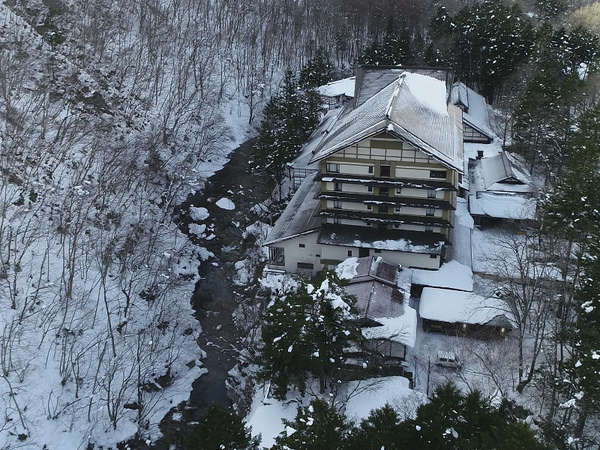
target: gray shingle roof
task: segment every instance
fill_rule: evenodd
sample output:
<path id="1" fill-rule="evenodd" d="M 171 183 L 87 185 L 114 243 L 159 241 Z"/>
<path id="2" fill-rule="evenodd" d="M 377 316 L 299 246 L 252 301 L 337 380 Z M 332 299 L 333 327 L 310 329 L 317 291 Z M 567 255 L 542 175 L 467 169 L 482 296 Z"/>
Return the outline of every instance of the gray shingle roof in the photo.
<path id="1" fill-rule="evenodd" d="M 451 102 L 456 105 L 463 105 L 465 109 L 463 113 L 463 120 L 468 124 L 489 138 L 493 140 L 495 135 L 492 129 L 491 121 L 488 110 L 488 105 L 484 97 L 468 87 L 464 83 L 458 82 L 452 86 L 451 97 Z"/>
<path id="2" fill-rule="evenodd" d="M 318 198 L 320 190 L 320 184 L 315 181 L 316 173 L 306 177 L 302 183 L 267 237 L 265 245 L 271 244 L 280 241 L 318 229 L 321 223 L 319 212 L 320 202 Z"/>
<path id="3" fill-rule="evenodd" d="M 322 159 L 354 143 L 383 131 L 393 134 L 411 143 L 445 164 L 463 173 L 462 117 L 460 109 L 453 105 L 446 105 L 446 91 L 443 82 L 430 77 L 403 72 L 398 76 L 398 69 L 393 69 L 389 72 L 397 78 L 359 105 L 339 118 L 327 136 L 319 144 L 314 152 L 313 161 Z M 428 93 L 414 87 L 421 82 L 423 78 L 427 78 L 432 87 L 439 88 Z M 441 112 L 430 106 L 435 103 L 445 105 L 446 111 Z M 427 95 L 441 97 L 427 99 Z"/>

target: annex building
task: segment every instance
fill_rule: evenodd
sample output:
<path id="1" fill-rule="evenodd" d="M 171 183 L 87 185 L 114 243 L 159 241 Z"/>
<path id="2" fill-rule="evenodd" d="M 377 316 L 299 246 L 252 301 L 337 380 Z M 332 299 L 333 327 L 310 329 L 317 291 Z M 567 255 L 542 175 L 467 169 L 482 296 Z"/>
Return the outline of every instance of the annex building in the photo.
<path id="1" fill-rule="evenodd" d="M 305 178 L 267 238 L 270 256 L 269 267 L 290 272 L 313 274 L 325 268 L 330 268 L 349 257 L 382 256 L 388 263 L 417 268 L 438 269 L 443 262 L 453 226 L 458 186 L 462 181 L 464 164 L 463 151 L 463 111 L 451 101 L 449 73 L 443 70 L 405 70 L 397 68 L 361 67 L 357 73 L 353 97 L 338 114 L 318 130 L 318 141 L 311 150 L 309 162 L 316 170 Z"/>

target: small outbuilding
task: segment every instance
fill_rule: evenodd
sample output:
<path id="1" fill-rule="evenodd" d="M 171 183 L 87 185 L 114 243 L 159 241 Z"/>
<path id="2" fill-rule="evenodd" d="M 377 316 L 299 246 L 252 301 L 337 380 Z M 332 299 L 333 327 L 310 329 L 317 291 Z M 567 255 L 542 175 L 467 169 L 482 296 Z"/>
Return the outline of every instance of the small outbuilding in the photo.
<path id="1" fill-rule="evenodd" d="M 422 320 L 424 331 L 435 331 L 450 334 L 469 335 L 483 338 L 502 337 L 513 328 L 512 317 L 505 302 L 500 299 L 491 297 L 487 298 L 474 293 L 448 289 L 425 287 L 422 292 L 419 305 L 419 313 Z"/>

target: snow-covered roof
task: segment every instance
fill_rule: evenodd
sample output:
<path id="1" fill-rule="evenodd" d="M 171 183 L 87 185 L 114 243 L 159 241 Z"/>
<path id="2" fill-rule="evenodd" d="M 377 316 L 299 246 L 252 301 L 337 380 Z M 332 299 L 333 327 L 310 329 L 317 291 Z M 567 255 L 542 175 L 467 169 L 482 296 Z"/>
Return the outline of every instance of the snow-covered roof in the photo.
<path id="1" fill-rule="evenodd" d="M 493 185 L 501 183 L 505 183 L 525 185 L 532 179 L 525 167 L 522 166 L 516 157 L 512 156 L 505 152 L 502 152 L 494 156 L 480 159 L 475 161 L 475 166 L 478 160 L 481 167 L 481 175 L 485 190 L 492 190 Z"/>
<path id="2" fill-rule="evenodd" d="M 339 117 L 329 133 L 316 148 L 312 161 L 320 160 L 340 150 L 361 140 L 380 133 L 385 132 L 407 141 L 435 158 L 443 164 L 463 173 L 463 144 L 461 112 L 459 108 L 446 102 L 447 98 L 445 83 L 429 76 L 393 69 L 390 73 L 396 76 L 385 87 L 355 107 Z"/>
<path id="3" fill-rule="evenodd" d="M 321 95 L 327 97 L 336 97 L 342 95 L 350 98 L 354 97 L 355 83 L 355 77 L 351 77 L 331 82 L 325 85 L 321 86 L 317 88 L 317 92 Z"/>
<path id="4" fill-rule="evenodd" d="M 464 109 L 463 116 L 463 120 L 468 124 L 492 140 L 493 140 L 495 135 L 492 130 L 491 119 L 489 113 L 488 105 L 484 97 L 468 87 L 464 83 L 458 82 L 452 86 L 451 97 L 451 102 L 456 105 L 462 105 Z"/>
<path id="5" fill-rule="evenodd" d="M 395 317 L 382 317 L 375 319 L 380 325 L 370 327 L 362 328 L 362 335 L 367 339 L 385 339 L 403 344 L 414 348 L 416 339 L 417 317 L 416 310 L 405 303 L 403 314 Z"/>
<path id="6" fill-rule="evenodd" d="M 346 279 L 348 283 L 344 288 L 346 292 L 354 297 L 356 301 L 354 305 L 361 317 L 371 319 L 370 325 L 362 330 L 363 336 L 368 339 L 387 339 L 410 346 L 414 346 L 416 335 L 417 320 L 416 311 L 407 304 L 410 296 L 409 287 L 401 273 L 410 277 L 410 271 L 403 269 L 396 265 L 387 263 L 380 257 L 371 256 L 360 258 L 348 258 L 336 267 L 336 272 L 341 278 Z"/>
<path id="7" fill-rule="evenodd" d="M 316 173 L 306 177 L 277 221 L 267 237 L 265 245 L 271 244 L 300 235 L 316 231 L 319 227 L 321 222 L 319 215 L 319 202 L 318 195 L 320 191 L 320 184 L 315 181 Z"/>
<path id="8" fill-rule="evenodd" d="M 511 315 L 504 301 L 496 298 L 488 298 L 469 292 L 447 289 L 425 287 L 422 292 L 419 304 L 419 313 L 422 319 L 451 323 L 462 323 L 480 325 L 487 325 L 511 327 Z"/>
<path id="9" fill-rule="evenodd" d="M 432 287 L 436 287 L 456 289 L 466 291 L 473 291 L 473 274 L 470 268 L 454 260 L 445 263 L 437 270 L 413 269 L 412 280 L 413 284 Z"/>
<path id="10" fill-rule="evenodd" d="M 401 230 L 387 230 L 383 231 L 364 227 L 337 224 L 333 225 L 326 224 L 321 227 L 318 239 L 318 243 L 326 245 L 334 245 L 358 247 L 394 251 L 399 251 L 428 254 L 439 254 L 445 243 L 446 239 L 444 235 L 437 233 L 421 232 Z"/>
<path id="11" fill-rule="evenodd" d="M 536 212 L 536 200 L 527 196 L 511 193 L 489 192 L 479 192 L 469 196 L 469 208 L 472 215 L 479 216 L 485 216 L 494 218 L 516 220 L 534 220 Z"/>

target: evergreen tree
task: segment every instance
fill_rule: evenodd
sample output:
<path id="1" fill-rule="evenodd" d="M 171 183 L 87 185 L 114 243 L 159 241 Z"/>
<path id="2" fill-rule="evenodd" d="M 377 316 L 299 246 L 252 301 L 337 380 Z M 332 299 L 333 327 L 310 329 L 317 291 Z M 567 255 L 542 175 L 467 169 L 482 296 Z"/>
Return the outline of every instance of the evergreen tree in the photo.
<path id="1" fill-rule="evenodd" d="M 531 21 L 525 18 L 518 5 L 508 6 L 495 0 L 485 0 L 463 8 L 453 18 L 444 7 L 438 8 L 431 21 L 432 36 L 437 47 L 448 59 L 458 78 L 470 85 L 478 87 L 489 102 L 493 102 L 496 89 L 507 77 L 515 71 L 519 64 L 526 61 L 533 47 L 535 34 Z"/>
<path id="2" fill-rule="evenodd" d="M 340 448 L 350 427 L 344 416 L 335 409 L 322 400 L 317 399 L 312 401 L 308 407 L 299 407 L 294 421 L 282 420 L 289 429 L 281 433 L 276 439 L 276 444 L 271 450 L 331 450 Z"/>
<path id="3" fill-rule="evenodd" d="M 366 47 L 362 54 L 359 58 L 358 62 L 362 65 L 379 65 L 381 60 L 381 56 L 382 50 L 376 40 L 374 39 L 369 46 Z"/>
<path id="4" fill-rule="evenodd" d="M 497 409 L 490 406 L 477 391 L 464 396 L 450 383 L 436 389 L 430 402 L 418 407 L 416 419 L 409 419 L 401 423 L 397 432 L 399 448 L 417 448 L 427 450 L 451 448 L 456 449 L 478 449 L 489 448 L 510 450 L 515 448 L 540 449 L 546 448 L 537 441 L 533 433 L 527 426 L 513 417 L 504 414 L 503 408 Z"/>
<path id="5" fill-rule="evenodd" d="M 328 52 L 322 47 L 320 47 L 314 56 L 301 71 L 299 81 L 300 86 L 305 89 L 310 89 L 318 87 L 328 83 L 333 79 L 334 69 L 333 71 L 333 66 L 330 62 Z"/>
<path id="6" fill-rule="evenodd" d="M 600 411 L 600 386 L 597 381 L 600 374 L 600 193 L 599 187 L 600 181 L 600 106 L 581 116 L 578 125 L 578 130 L 570 140 L 571 154 L 564 173 L 548 196 L 542 204 L 544 226 L 548 232 L 556 235 L 565 240 L 578 243 L 581 273 L 576 279 L 582 280 L 575 286 L 573 316 L 563 312 L 566 328 L 571 325 L 566 334 L 566 346 L 572 353 L 562 366 L 563 371 L 557 375 L 556 382 L 562 386 L 563 399 L 562 408 L 576 408 L 578 412 L 576 423 L 566 429 L 580 439 L 583 434 L 585 425 L 590 415 L 597 415 Z"/>
<path id="7" fill-rule="evenodd" d="M 187 450 L 258 450 L 260 441 L 252 438 L 250 432 L 246 427 L 242 419 L 234 413 L 229 411 L 218 404 L 213 403 L 208 409 L 206 413 L 202 416 L 190 434 L 186 436 L 183 447 Z"/>
<path id="8" fill-rule="evenodd" d="M 277 184 L 281 183 L 285 175 L 286 166 L 296 155 L 318 124 L 320 116 L 320 103 L 318 95 L 314 90 L 303 91 L 299 88 L 292 72 L 288 70 L 285 75 L 282 89 L 279 94 L 271 98 L 265 107 L 259 135 L 256 146 L 256 152 L 257 162 L 263 166 Z"/>
<path id="9" fill-rule="evenodd" d="M 391 406 L 386 404 L 384 407 L 370 411 L 369 418 L 362 420 L 360 426 L 353 428 L 351 433 L 347 437 L 344 447 L 345 450 L 379 450 L 384 447 L 387 450 L 401 450 L 398 441 L 398 433 L 400 421 L 397 413 Z"/>
<path id="10" fill-rule="evenodd" d="M 350 320 L 352 299 L 340 288 L 340 281 L 334 273 L 330 272 L 317 280 L 318 289 L 303 280 L 293 290 L 275 298 L 263 317 L 262 335 L 264 346 L 262 353 L 263 366 L 261 374 L 263 379 L 270 380 L 277 398 L 284 398 L 289 386 L 294 386 L 304 393 L 308 376 L 312 375 L 319 380 L 321 392 L 325 391 L 329 382 L 337 380 L 343 367 L 344 359 L 343 351 L 350 343 L 359 341 L 361 336 L 359 327 Z"/>
<path id="11" fill-rule="evenodd" d="M 516 150 L 526 157 L 532 168 L 540 161 L 546 166 L 546 176 L 552 178 L 560 175 L 564 163 L 569 157 L 569 140 L 576 117 L 580 114 L 578 105 L 585 102 L 585 95 L 582 68 L 588 73 L 596 70 L 599 47 L 598 39 L 580 27 L 568 32 L 563 27 L 553 32 L 549 23 L 544 23 L 537 32 L 537 47 L 534 60 L 536 67 L 535 74 L 529 82 L 519 105 L 513 115 L 513 140 Z"/>

